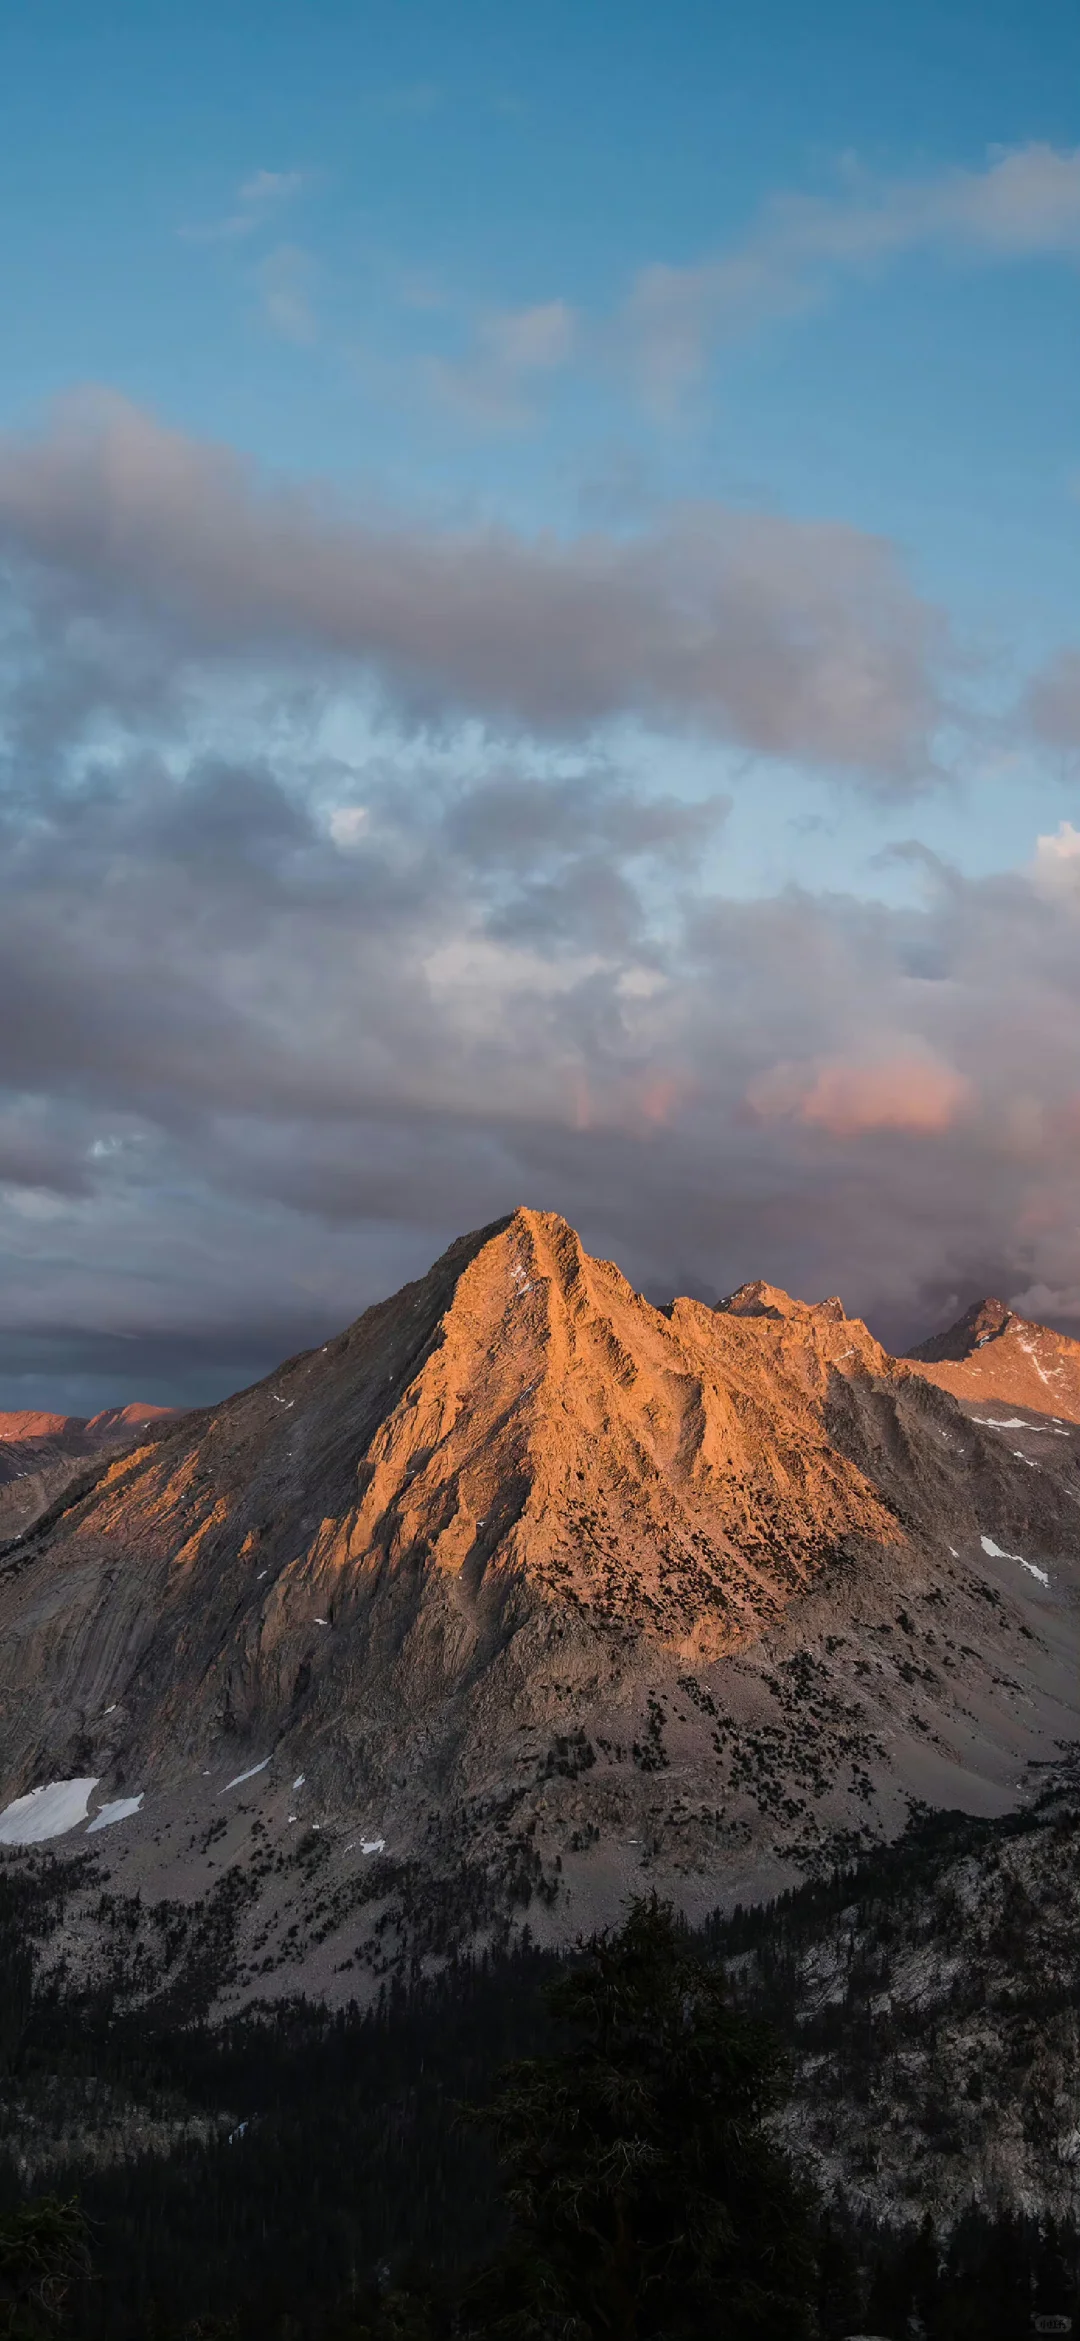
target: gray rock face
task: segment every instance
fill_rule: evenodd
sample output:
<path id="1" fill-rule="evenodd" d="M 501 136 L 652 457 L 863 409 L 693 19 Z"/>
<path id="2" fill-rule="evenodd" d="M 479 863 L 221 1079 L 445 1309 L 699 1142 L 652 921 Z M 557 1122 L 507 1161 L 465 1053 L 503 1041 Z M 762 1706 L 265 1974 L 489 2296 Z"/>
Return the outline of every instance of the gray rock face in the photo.
<path id="1" fill-rule="evenodd" d="M 1022 1812 L 997 1821 L 929 1820 L 824 1897 L 803 1896 L 746 1924 L 753 1938 L 730 1962 L 735 1989 L 767 2007 L 797 2043 L 797 2083 L 782 2125 L 789 2142 L 810 2160 L 827 2194 L 838 2186 L 852 2208 L 890 2226 L 921 2223 L 927 2215 L 944 2232 L 965 2208 L 1080 2220 L 1080 2009 L 1076 1957 L 1080 1902 L 1080 1778 L 1067 1762 Z"/>
<path id="2" fill-rule="evenodd" d="M 426 1277 L 252 1389 L 97 1463 L 0 1556 L 0 1808 L 49 1781 L 94 1780 L 91 1807 L 126 1807 L 90 1843 L 120 1887 L 192 1901 L 232 1866 L 248 1880 L 237 1940 L 237 1990 L 347 1992 L 410 1943 L 447 1948 L 527 1912 L 536 1931 L 562 1937 L 615 1914 L 630 1891 L 653 1882 L 694 1913 L 759 1894 L 902 1826 L 911 1797 L 987 1815 L 1015 1804 L 1024 1767 L 1079 1729 L 1080 1586 L 1073 1436 L 983 1427 L 830 1302 L 813 1309 L 755 1286 L 748 1307 L 654 1309 L 554 1215 L 523 1211 L 454 1245 Z M 72 1938 L 93 1958 L 89 1902 Z"/>

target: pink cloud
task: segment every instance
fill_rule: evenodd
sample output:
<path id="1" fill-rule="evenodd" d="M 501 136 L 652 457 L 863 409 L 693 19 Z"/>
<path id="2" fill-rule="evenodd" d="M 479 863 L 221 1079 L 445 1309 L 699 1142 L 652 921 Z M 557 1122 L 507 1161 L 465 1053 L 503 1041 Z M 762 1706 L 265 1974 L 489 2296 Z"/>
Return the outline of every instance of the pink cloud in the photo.
<path id="1" fill-rule="evenodd" d="M 823 1129 L 836 1138 L 851 1138 L 875 1131 L 890 1130 L 928 1136 L 947 1131 L 971 1102 L 971 1083 L 937 1058 L 914 1052 L 902 1052 L 873 1062 L 853 1063 L 838 1059 L 818 1060 L 809 1064 L 781 1063 L 756 1078 L 747 1092 L 747 1102 L 755 1116 L 765 1120 L 786 1118 Z"/>

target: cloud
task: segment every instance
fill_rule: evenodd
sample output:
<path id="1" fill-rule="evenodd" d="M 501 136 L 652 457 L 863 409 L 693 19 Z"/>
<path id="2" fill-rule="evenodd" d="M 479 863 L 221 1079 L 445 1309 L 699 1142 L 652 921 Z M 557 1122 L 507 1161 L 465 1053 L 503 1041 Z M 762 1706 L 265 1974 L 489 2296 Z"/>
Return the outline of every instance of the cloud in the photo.
<path id="1" fill-rule="evenodd" d="M 255 713 L 260 755 L 223 752 L 237 725 L 218 662 L 184 698 L 130 702 L 106 758 L 85 751 L 100 714 L 65 690 L 63 612 L 52 652 L 62 716 L 51 750 L 39 734 L 37 787 L 5 792 L 0 883 L 0 1208 L 11 1395 L 20 1353 L 55 1375 L 61 1356 L 120 1394 L 195 1395 L 246 1377 L 419 1270 L 450 1236 L 526 1199 L 562 1210 L 649 1291 L 723 1291 L 755 1272 L 810 1295 L 837 1288 L 890 1338 L 913 1339 L 955 1293 L 1080 1290 L 1080 895 L 1044 876 L 1076 862 L 1067 828 L 1023 870 L 974 883 L 928 862 L 923 906 L 895 909 L 838 895 L 732 899 L 719 889 L 709 842 L 723 831 L 725 803 L 633 787 L 608 760 L 493 750 L 431 755 L 387 734 L 345 768 L 326 755 L 322 707 L 289 688 Z"/>
<path id="2" fill-rule="evenodd" d="M 298 195 L 306 183 L 306 174 L 298 170 L 278 172 L 259 168 L 241 182 L 236 191 L 232 210 L 216 221 L 199 226 L 186 227 L 180 232 L 186 241 L 214 243 L 233 243 L 247 240 L 258 232 Z"/>
<path id="3" fill-rule="evenodd" d="M 328 830 L 335 844 L 344 849 L 351 848 L 360 841 L 368 825 L 370 816 L 367 807 L 356 803 L 335 805 L 328 815 Z"/>
<path id="4" fill-rule="evenodd" d="M 334 513 L 311 491 L 269 483 L 225 450 L 173 432 L 118 398 L 99 394 L 62 406 L 42 432 L 0 437 L 0 547 L 46 595 L 79 613 L 85 635 L 129 623 L 143 646 L 156 630 L 167 630 L 171 653 L 347 662 L 373 680 L 387 704 L 423 720 L 468 715 L 489 726 L 579 740 L 625 718 L 865 775 L 875 786 L 918 787 L 930 776 L 950 641 L 943 617 L 915 594 L 889 544 L 838 522 L 793 520 L 699 503 L 675 509 L 636 533 L 525 537 L 503 527 L 453 532 L 390 516 Z"/>
<path id="5" fill-rule="evenodd" d="M 532 394 L 538 379 L 550 378 L 565 369 L 575 353 L 579 337 L 576 313 L 560 298 L 523 308 L 494 312 L 482 318 L 474 330 L 472 347 L 464 358 L 431 360 L 427 368 L 427 384 L 441 399 L 479 423 L 510 428 L 530 420 L 533 412 Z"/>
<path id="6" fill-rule="evenodd" d="M 1080 651 L 1067 647 L 1053 657 L 1032 680 L 1025 695 L 1024 712 L 1028 724 L 1036 736 L 1051 746 L 1070 751 L 1080 750 Z"/>
<path id="7" fill-rule="evenodd" d="M 786 1118 L 822 1129 L 838 1139 L 852 1139 L 869 1132 L 890 1131 L 923 1137 L 947 1131 L 970 1102 L 971 1084 L 935 1057 L 921 1051 L 901 1050 L 864 1061 L 829 1060 L 805 1065 L 782 1063 L 755 1077 L 747 1092 L 747 1104 L 762 1119 Z"/>
<path id="8" fill-rule="evenodd" d="M 876 182 L 857 173 L 837 196 L 779 195 L 768 203 L 742 244 L 688 265 L 653 263 L 638 274 L 621 320 L 623 338 L 647 397 L 659 410 L 673 405 L 700 375 L 714 345 L 815 306 L 842 275 L 871 275 L 911 250 L 932 250 L 956 259 L 1013 261 L 1038 256 L 1080 259 L 1080 148 L 1063 151 L 1038 142 L 994 152 L 982 170 L 954 169 L 921 179 Z"/>
<path id="9" fill-rule="evenodd" d="M 1080 1286 L 1080 898 L 1075 829 L 1037 841 L 1029 867 L 970 882 L 912 845 L 906 856 L 920 900 L 901 908 L 840 894 L 742 898 L 723 891 L 726 791 L 670 786 L 665 741 L 620 763 L 618 722 L 648 721 L 839 760 L 875 780 L 914 772 L 939 637 L 884 548 L 851 533 L 699 510 L 569 542 L 429 529 L 384 516 L 340 515 L 112 402 L 0 444 L 0 526 L 7 597 L 0 605 L 0 1229 L 7 1327 L 0 1395 L 195 1397 L 249 1377 L 420 1270 L 452 1235 L 526 1200 L 564 1211 L 645 1290 L 720 1292 L 757 1273 L 809 1295 L 838 1289 L 890 1339 L 913 1340 L 954 1296 L 1046 1290 L 1066 1315 Z"/>
<path id="10" fill-rule="evenodd" d="M 1069 892 L 1080 894 L 1080 833 L 1070 821 L 1062 820 L 1056 833 L 1038 836 L 1031 874 L 1036 886 L 1051 893 Z"/>
<path id="11" fill-rule="evenodd" d="M 274 248 L 260 263 L 256 273 L 263 319 L 277 336 L 298 346 L 309 346 L 317 337 L 318 328 L 313 298 L 319 271 L 311 255 L 295 244 L 283 244 Z"/>

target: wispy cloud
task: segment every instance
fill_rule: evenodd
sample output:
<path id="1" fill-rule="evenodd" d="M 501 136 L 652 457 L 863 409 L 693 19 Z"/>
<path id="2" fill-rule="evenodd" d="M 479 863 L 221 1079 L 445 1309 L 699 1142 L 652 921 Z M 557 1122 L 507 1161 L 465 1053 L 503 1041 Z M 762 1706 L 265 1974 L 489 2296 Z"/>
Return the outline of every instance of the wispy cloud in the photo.
<path id="1" fill-rule="evenodd" d="M 313 256 L 301 247 L 288 243 L 274 247 L 259 264 L 256 275 L 263 319 L 273 332 L 281 338 L 299 346 L 308 346 L 317 339 L 318 328 L 314 299 L 319 274 L 318 265 Z"/>
<path id="2" fill-rule="evenodd" d="M 570 363 L 578 342 L 578 322 L 574 311 L 565 300 L 556 299 L 520 308 L 492 312 L 481 318 L 474 330 L 471 346 L 462 358 L 430 360 L 427 372 L 429 386 L 445 401 L 478 422 L 505 428 L 529 420 L 533 410 L 533 396 L 538 383 L 559 374 Z"/>
<path id="3" fill-rule="evenodd" d="M 186 241 L 213 243 L 241 242 L 253 236 L 275 218 L 299 193 L 306 183 L 306 174 L 298 170 L 279 172 L 259 169 L 248 176 L 237 188 L 231 210 L 218 220 L 195 226 L 185 226 L 180 232 Z"/>
<path id="4" fill-rule="evenodd" d="M 954 169 L 920 179 L 876 181 L 849 167 L 846 185 L 834 196 L 777 195 L 767 206 L 742 242 L 688 265 L 650 264 L 639 273 L 621 317 L 621 338 L 649 401 L 658 409 L 673 405 L 701 374 L 712 349 L 769 321 L 797 315 L 820 302 L 839 277 L 872 274 L 903 254 L 920 248 L 967 259 L 1018 260 L 1040 255 L 1080 260 L 1080 148 L 1064 150 L 1035 143 L 994 153 L 983 169 Z"/>

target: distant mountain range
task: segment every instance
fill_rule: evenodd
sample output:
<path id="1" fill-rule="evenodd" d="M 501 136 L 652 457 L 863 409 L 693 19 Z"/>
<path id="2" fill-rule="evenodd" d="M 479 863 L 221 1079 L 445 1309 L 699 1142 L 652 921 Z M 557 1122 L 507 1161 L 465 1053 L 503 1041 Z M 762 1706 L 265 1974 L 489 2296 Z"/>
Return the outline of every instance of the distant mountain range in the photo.
<path id="1" fill-rule="evenodd" d="M 656 1309 L 554 1215 L 524 1210 L 453 1245 L 426 1276 L 251 1389 L 205 1411 L 24 1434 L 6 1453 L 77 1439 L 76 1470 L 0 1556 L 0 1842 L 89 1843 L 118 1885 L 194 1908 L 224 1873 L 239 1878 L 234 1989 L 350 1994 L 403 1953 L 499 1937 L 523 1919 L 550 1940 L 614 1914 L 632 1889 L 655 1883 L 694 1913 L 760 1895 L 898 1831 L 913 1801 L 993 1815 L 1018 1802 L 1025 1770 L 1080 1730 L 1077 1441 L 1067 1388 L 1080 1348 L 1010 1316 L 965 1319 L 946 1358 L 892 1359 L 835 1298 L 810 1307 L 765 1284 L 747 1285 L 716 1309 L 683 1298 Z M 988 1369 L 1025 1358 L 1054 1381 L 1054 1408 L 1037 1413 Z M 941 1384 L 978 1373 L 974 1396 Z"/>
<path id="2" fill-rule="evenodd" d="M 0 1412 L 0 1442 L 5 1444 L 47 1441 L 58 1444 L 81 1443 L 87 1450 L 120 1432 L 135 1431 L 174 1415 L 178 1409 L 132 1401 L 125 1405 L 107 1409 L 90 1418 L 31 1410 Z"/>
<path id="3" fill-rule="evenodd" d="M 149 1435 L 176 1414 L 176 1409 L 136 1402 L 105 1410 L 90 1418 L 32 1410 L 0 1411 L 0 1541 L 25 1532 L 49 1505 L 85 1470 L 87 1463 Z"/>

